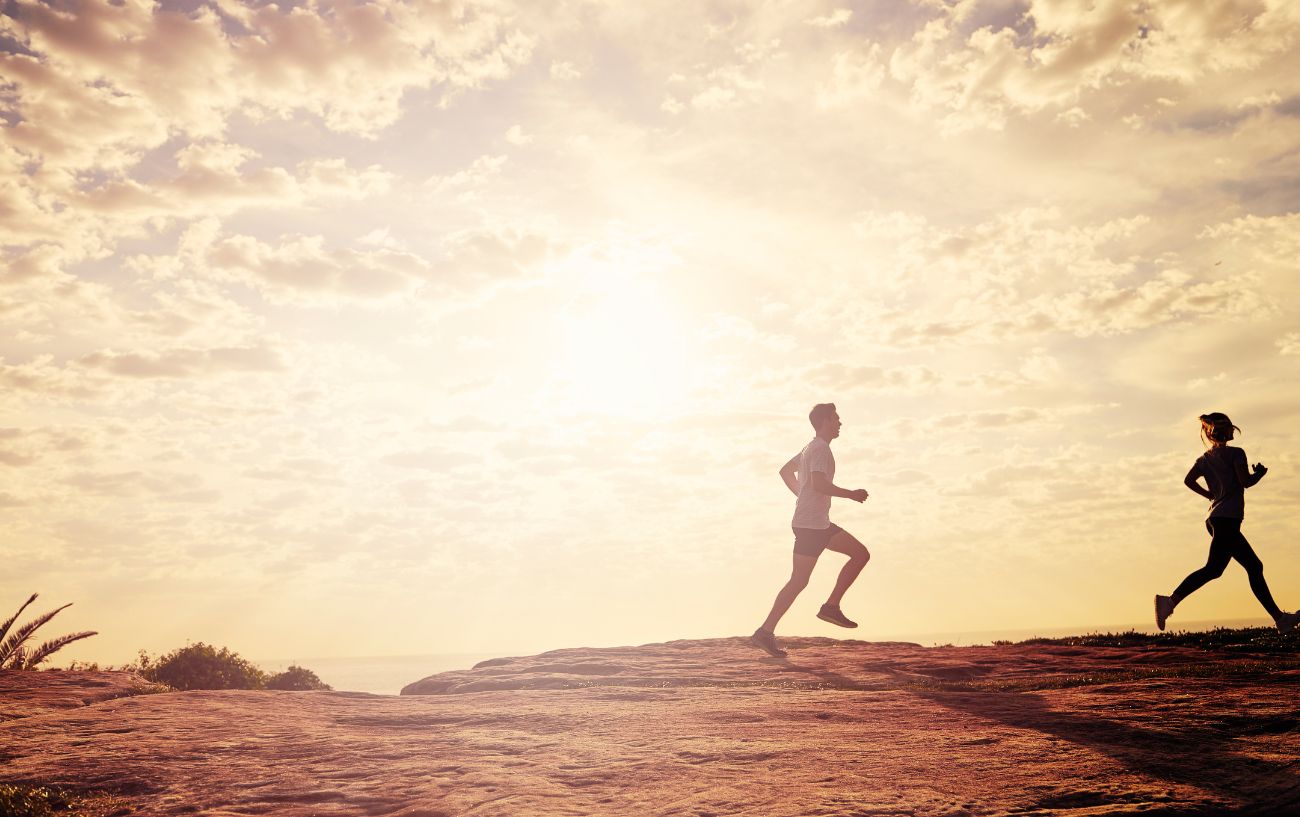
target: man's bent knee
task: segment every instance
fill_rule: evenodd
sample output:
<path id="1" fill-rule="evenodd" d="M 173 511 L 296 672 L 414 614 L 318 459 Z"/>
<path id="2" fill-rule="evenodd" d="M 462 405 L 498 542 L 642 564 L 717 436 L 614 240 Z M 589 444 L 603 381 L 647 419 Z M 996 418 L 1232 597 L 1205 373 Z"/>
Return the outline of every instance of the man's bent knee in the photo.
<path id="1" fill-rule="evenodd" d="M 840 530 L 830 541 L 827 546 L 830 550 L 849 556 L 851 561 L 859 561 L 864 564 L 870 559 L 870 553 L 862 543 L 846 531 Z"/>

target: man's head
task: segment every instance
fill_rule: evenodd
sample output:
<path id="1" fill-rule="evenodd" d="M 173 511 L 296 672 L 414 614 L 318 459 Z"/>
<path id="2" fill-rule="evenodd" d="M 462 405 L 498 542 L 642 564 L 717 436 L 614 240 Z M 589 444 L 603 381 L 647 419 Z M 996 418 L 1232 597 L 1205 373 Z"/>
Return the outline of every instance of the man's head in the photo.
<path id="1" fill-rule="evenodd" d="M 814 428 L 817 435 L 828 441 L 838 436 L 841 422 L 834 404 L 829 403 L 815 405 L 809 415 L 809 419 Z"/>

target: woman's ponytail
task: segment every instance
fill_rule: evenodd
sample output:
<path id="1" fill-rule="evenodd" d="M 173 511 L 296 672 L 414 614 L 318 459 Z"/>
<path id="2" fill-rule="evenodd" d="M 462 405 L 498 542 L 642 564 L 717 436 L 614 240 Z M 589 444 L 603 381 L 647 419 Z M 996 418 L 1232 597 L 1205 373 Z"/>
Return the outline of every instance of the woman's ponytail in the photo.
<path id="1" fill-rule="evenodd" d="M 1240 433 L 1240 429 L 1234 425 L 1228 416 L 1220 412 L 1212 412 L 1198 416 L 1201 423 L 1201 437 L 1208 446 L 1214 443 L 1224 444 L 1233 439 L 1235 433 Z"/>

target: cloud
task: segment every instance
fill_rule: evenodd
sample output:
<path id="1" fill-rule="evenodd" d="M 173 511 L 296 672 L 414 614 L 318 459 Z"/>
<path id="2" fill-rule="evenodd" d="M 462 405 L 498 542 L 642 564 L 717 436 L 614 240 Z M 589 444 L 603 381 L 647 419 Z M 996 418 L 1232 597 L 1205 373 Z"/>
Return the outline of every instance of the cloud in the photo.
<path id="1" fill-rule="evenodd" d="M 94 429 L 80 427 L 64 428 L 52 426 L 39 426 L 28 428 L 0 427 L 0 463 L 11 467 L 40 466 L 47 467 L 54 463 L 60 464 L 82 460 L 90 453 L 109 447 L 111 443 L 106 434 Z"/>
<path id="2" fill-rule="evenodd" d="M 57 482 L 75 489 L 79 496 L 116 499 L 138 497 L 148 497 L 152 500 L 172 502 L 207 504 L 219 501 L 222 495 L 220 491 L 206 487 L 203 478 L 191 473 L 179 473 L 131 471 L 83 471 L 79 470 L 60 478 Z"/>
<path id="3" fill-rule="evenodd" d="M 102 388 L 102 382 L 86 376 L 77 369 L 56 364 L 53 355 L 42 355 L 31 361 L 20 364 L 7 364 L 0 360 L 0 383 L 8 393 L 24 393 L 36 396 L 75 399 L 84 399 L 92 397 Z"/>
<path id="4" fill-rule="evenodd" d="M 35 462 L 34 458 L 11 450 L 0 443 L 0 465 L 12 467 L 20 467 Z"/>
<path id="5" fill-rule="evenodd" d="M 886 68 L 881 58 L 881 46 L 874 43 L 869 49 L 842 51 L 833 56 L 830 79 L 817 89 L 817 100 L 820 107 L 829 108 L 848 106 L 867 98 L 877 91 L 885 75 Z"/>
<path id="6" fill-rule="evenodd" d="M 66 168 L 101 166 L 124 152 L 119 168 L 137 151 L 157 146 L 174 135 L 208 139 L 224 133 L 229 114 L 238 111 L 253 117 L 285 117 L 296 111 L 310 112 L 336 131 L 372 136 L 397 121 L 405 91 L 442 85 L 450 93 L 506 77 L 531 56 L 532 42 L 500 7 L 400 0 L 347 1 L 313 0 L 294 5 L 254 5 L 225 0 L 186 11 L 149 3 L 107 4 L 78 0 L 56 7 L 28 0 L 19 0 L 0 32 L 22 44 L 29 54 L 6 54 L 6 74 L 19 84 L 18 109 L 23 120 L 10 136 L 51 166 Z"/>
<path id="7" fill-rule="evenodd" d="M 1071 293 L 1030 305 L 1030 316 L 1022 320 L 1022 325 L 1033 326 L 1036 318 L 1049 318 L 1054 327 L 1080 336 L 1118 334 L 1144 329 L 1186 318 L 1212 316 L 1222 320 L 1266 312 L 1266 302 L 1239 281 L 1229 280 L 1194 282 L 1189 275 L 1170 269 L 1157 277 L 1133 287 L 1106 286 L 1091 290 Z"/>
<path id="8" fill-rule="evenodd" d="M 69 199 L 79 212 L 97 213 L 119 219 L 126 217 L 139 221 L 151 218 L 181 219 L 226 214 L 245 207 L 268 206 L 278 209 L 316 203 L 326 197 L 359 198 L 382 193 L 392 177 L 376 166 L 354 171 L 342 159 L 312 159 L 301 162 L 294 172 L 278 167 L 244 168 L 245 163 L 257 155 L 249 149 L 224 143 L 200 143 L 183 148 L 175 154 L 177 173 L 152 184 L 123 179 L 78 192 Z"/>
<path id="9" fill-rule="evenodd" d="M 346 484 L 338 475 L 342 467 L 340 463 L 330 461 L 319 457 L 305 456 L 301 457 L 281 458 L 275 466 L 249 468 L 242 471 L 242 475 L 253 479 L 288 482 L 298 485 L 310 484 L 320 486 L 330 486 Z"/>
<path id="10" fill-rule="evenodd" d="M 805 24 L 813 27 L 822 28 L 834 28 L 842 26 L 848 22 L 852 17 L 853 11 L 847 8 L 837 8 L 830 13 L 825 15 L 809 18 L 805 20 Z"/>
<path id="11" fill-rule="evenodd" d="M 486 155 L 477 158 L 466 168 L 451 174 L 431 177 L 424 185 L 439 194 L 454 194 L 463 200 L 467 198 L 495 177 L 499 176 L 508 159 L 505 155 L 490 156 Z M 510 133 L 516 133 L 518 125 L 507 133 L 507 141 L 518 144 L 527 144 L 521 132 L 517 132 L 515 139 L 511 139 Z"/>
<path id="12" fill-rule="evenodd" d="M 123 353 L 107 350 L 86 355 L 80 361 L 84 366 L 118 376 L 132 378 L 189 378 L 230 373 L 271 372 L 283 370 L 286 366 L 279 350 L 263 346 L 206 349 L 173 349 L 155 353 Z"/>
<path id="13" fill-rule="evenodd" d="M 1081 403 L 1061 405 L 1013 405 L 940 412 L 923 417 L 909 416 L 888 421 L 886 425 L 901 439 L 912 440 L 946 449 L 952 447 L 952 441 L 965 438 L 968 443 L 978 441 L 982 435 L 990 434 L 1002 436 L 1015 434 L 1019 440 L 1027 441 L 1045 433 L 1056 435 L 1064 426 L 1085 422 L 1081 419 L 1116 408 L 1115 403 Z M 1024 449 L 1032 448 L 1031 442 L 1018 443 Z"/>
<path id="14" fill-rule="evenodd" d="M 379 458 L 380 463 L 396 467 L 433 471 L 444 473 L 448 472 L 457 465 L 466 462 L 466 455 L 440 446 L 430 446 L 423 448 L 389 453 Z"/>
<path id="15" fill-rule="evenodd" d="M 93 285 L 75 282 L 73 275 L 79 264 L 110 257 L 116 244 L 124 238 L 142 237 L 173 222 L 227 216 L 245 208 L 290 209 L 374 196 L 387 189 L 391 176 L 374 166 L 356 170 L 340 159 L 306 159 L 291 171 L 276 166 L 246 167 L 257 156 L 252 150 L 223 142 L 191 144 L 176 152 L 173 173 L 147 182 L 119 176 L 88 187 L 44 192 L 30 178 L 20 184 L 29 206 L 22 209 L 24 222 L 0 221 L 0 258 L 7 262 L 7 270 L 0 278 L 0 289 L 27 284 L 71 290 L 93 290 Z"/>
<path id="16" fill-rule="evenodd" d="M 582 73 L 573 63 L 566 61 L 559 61 L 551 64 L 549 70 L 549 74 L 552 79 L 563 81 L 575 80 L 582 77 Z"/>
<path id="17" fill-rule="evenodd" d="M 890 76 L 906 85 L 917 108 L 945 110 L 942 121 L 949 133 L 976 128 L 1001 129 L 1012 115 L 1050 108 L 1088 110 L 1082 104 L 1086 92 L 1129 84 L 1171 82 L 1186 85 L 1217 74 L 1257 69 L 1262 63 L 1286 55 L 1300 28 L 1300 13 L 1289 3 L 1263 4 L 1246 0 L 1217 4 L 1134 4 L 1121 0 L 1033 0 L 1018 17 L 987 22 L 983 13 L 988 5 L 977 0 L 963 0 L 946 6 L 890 55 Z M 1075 127 L 1080 119 L 1077 114 L 1064 120 Z"/>
<path id="18" fill-rule="evenodd" d="M 332 131 L 372 138 L 399 120 L 407 91 L 433 90 L 444 98 L 508 77 L 531 57 L 532 43 L 503 6 L 467 5 L 411 0 L 314 0 L 290 6 L 222 1 L 186 9 L 146 2 L 113 4 L 80 0 L 57 4 L 15 0 L 0 21 L 0 70 L 8 81 L 0 103 L 8 126 L 0 131 L 0 258 L 6 270 L 0 286 L 38 276 L 58 280 L 80 264 L 109 257 L 121 240 L 142 237 L 170 222 L 227 216 L 247 208 L 284 209 L 323 205 L 330 200 L 373 197 L 385 191 L 393 176 L 375 165 L 358 168 L 338 157 L 303 157 L 290 167 L 264 160 L 257 151 L 230 139 L 231 122 L 315 117 Z"/>
<path id="19" fill-rule="evenodd" d="M 1093 224 L 1065 225 L 1058 210 L 1034 208 L 1009 212 L 964 228 L 940 228 L 905 213 L 865 214 L 858 219 L 856 232 L 871 246 L 888 247 L 891 232 L 897 241 L 877 263 L 887 270 L 876 289 L 886 296 L 871 304 L 869 322 L 876 338 L 901 347 L 1046 336 L 1057 332 L 1080 337 L 1120 335 L 1202 317 L 1218 320 L 1269 313 L 1275 298 L 1270 294 L 1272 275 L 1232 274 L 1204 265 L 1201 246 L 1186 255 L 1157 251 L 1147 258 L 1139 249 L 1143 229 L 1152 219 L 1140 215 Z M 1222 240 L 1228 233 L 1211 228 L 1202 237 Z M 1243 223 L 1238 230 L 1255 229 Z"/>
<path id="20" fill-rule="evenodd" d="M 660 107 L 668 113 L 678 113 L 688 108 L 700 111 L 711 111 L 741 107 L 755 103 L 764 98 L 767 87 L 762 75 L 772 62 L 782 57 L 780 40 L 773 39 L 767 42 L 743 43 L 735 48 L 731 59 L 717 62 L 701 72 L 675 73 L 669 79 L 669 92 Z"/>
<path id="21" fill-rule="evenodd" d="M 924 366 L 883 367 L 879 366 L 850 366 L 834 363 L 827 363 L 810 368 L 802 378 L 808 382 L 833 390 L 869 389 L 888 390 L 913 394 L 922 393 L 940 383 L 941 379 L 935 372 Z"/>
<path id="22" fill-rule="evenodd" d="M 511 126 L 507 131 L 504 137 L 507 142 L 516 146 L 523 146 L 534 142 L 534 137 L 523 130 L 522 126 L 517 124 Z"/>
<path id="23" fill-rule="evenodd" d="M 904 347 L 948 342 L 1005 340 L 1020 336 L 1043 337 L 1045 333 L 1060 332 L 1080 337 L 1121 335 L 1202 316 L 1223 320 L 1266 313 L 1268 304 L 1257 293 L 1235 281 L 1224 280 L 1195 283 L 1179 271 L 1167 271 L 1137 286 L 1104 285 L 1057 294 L 1041 295 L 1006 304 L 972 304 L 959 310 L 958 317 L 920 320 L 906 311 L 892 311 L 881 317 L 888 341 Z"/>
<path id="24" fill-rule="evenodd" d="M 411 290 L 422 282 L 430 267 L 425 260 L 408 252 L 384 248 L 372 250 L 336 249 L 327 248 L 324 236 L 288 236 L 273 244 L 246 235 L 224 236 L 210 235 L 187 247 L 188 252 L 196 252 L 208 269 L 221 278 L 240 282 L 255 288 L 272 300 L 283 302 L 306 301 L 326 301 L 339 298 L 363 301 L 383 298 Z"/>
<path id="25" fill-rule="evenodd" d="M 562 248 L 546 235 L 540 232 L 510 228 L 475 227 L 455 231 L 447 235 L 442 243 L 443 259 L 431 271 L 431 279 L 440 286 L 458 288 L 519 278 Z"/>

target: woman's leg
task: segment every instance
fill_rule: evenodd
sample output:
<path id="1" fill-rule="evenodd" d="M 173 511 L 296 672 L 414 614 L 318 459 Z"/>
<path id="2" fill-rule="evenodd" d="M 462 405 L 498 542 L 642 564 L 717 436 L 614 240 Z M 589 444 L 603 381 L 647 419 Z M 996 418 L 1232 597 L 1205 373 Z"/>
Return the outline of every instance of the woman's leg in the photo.
<path id="1" fill-rule="evenodd" d="M 1235 542 L 1232 537 L 1240 537 L 1239 525 L 1222 524 L 1228 520 L 1212 518 L 1206 522 L 1212 536 L 1209 554 L 1205 565 L 1187 576 L 1170 597 L 1175 605 L 1210 581 L 1220 577 L 1231 559 Z"/>
<path id="2" fill-rule="evenodd" d="M 1246 570 L 1251 588 L 1255 596 L 1271 617 L 1277 620 L 1281 614 L 1281 610 L 1274 601 L 1264 577 L 1262 562 L 1243 535 L 1238 532 L 1237 537 L 1237 543 L 1232 555 Z"/>

